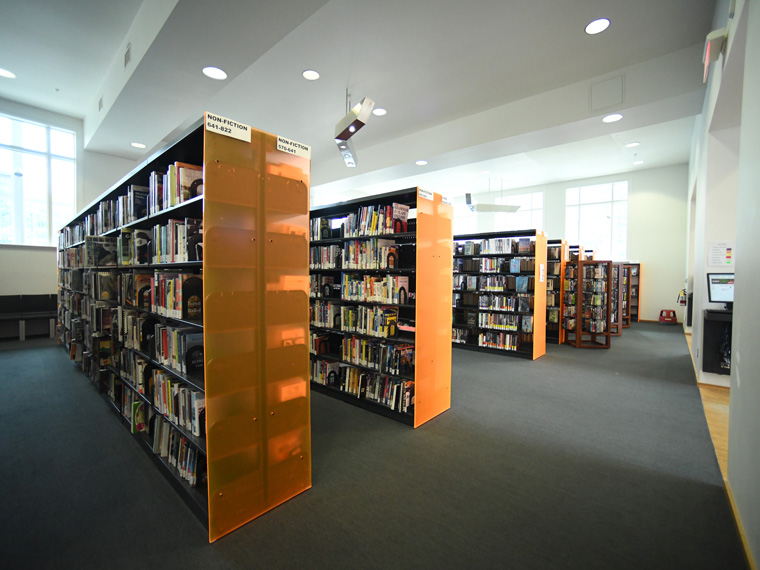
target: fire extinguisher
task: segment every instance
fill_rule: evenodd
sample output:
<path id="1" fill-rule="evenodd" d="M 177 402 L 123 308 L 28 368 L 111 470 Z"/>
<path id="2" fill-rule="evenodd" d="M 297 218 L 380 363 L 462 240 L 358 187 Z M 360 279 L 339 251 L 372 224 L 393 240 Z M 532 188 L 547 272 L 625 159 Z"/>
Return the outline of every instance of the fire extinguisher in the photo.
<path id="1" fill-rule="evenodd" d="M 687 302 L 687 294 L 686 289 L 682 289 L 679 293 L 677 299 L 679 305 L 686 306 Z"/>

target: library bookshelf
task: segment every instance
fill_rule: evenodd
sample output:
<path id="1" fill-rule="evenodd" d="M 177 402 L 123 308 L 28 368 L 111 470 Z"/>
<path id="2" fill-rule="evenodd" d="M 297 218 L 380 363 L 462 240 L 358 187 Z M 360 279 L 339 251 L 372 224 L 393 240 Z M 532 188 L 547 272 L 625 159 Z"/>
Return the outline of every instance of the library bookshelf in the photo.
<path id="1" fill-rule="evenodd" d="M 439 195 L 416 187 L 316 208 L 311 210 L 310 251 L 311 386 L 314 390 L 404 423 L 418 427 L 451 407 L 451 347 L 449 337 L 451 314 L 448 290 L 452 269 L 452 226 L 453 208 Z"/>
<path id="2" fill-rule="evenodd" d="M 641 292 L 641 286 L 642 282 L 641 275 L 641 264 L 636 262 L 629 262 L 626 264 L 629 268 L 630 282 L 630 322 L 639 322 L 640 318 Z"/>
<path id="3" fill-rule="evenodd" d="M 311 487 L 311 444 L 308 378 L 308 228 L 310 157 L 281 150 L 280 137 L 247 127 L 248 141 L 218 133 L 208 112 L 204 119 L 172 143 L 150 157 L 76 216 L 59 234 L 59 338 L 174 488 L 207 528 L 212 542 Z M 178 169 L 180 164 L 196 166 L 194 183 L 186 185 Z"/>
<path id="4" fill-rule="evenodd" d="M 492 352 L 534 360 L 544 355 L 546 350 L 547 286 L 547 241 L 543 232 L 535 230 L 496 232 L 458 235 L 454 237 L 455 244 L 453 290 L 452 345 L 460 348 Z"/>
<path id="5" fill-rule="evenodd" d="M 623 263 L 619 262 L 612 262 L 611 268 L 610 291 L 610 334 L 613 336 L 621 336 L 623 327 L 622 320 L 623 296 Z"/>
<path id="6" fill-rule="evenodd" d="M 567 243 L 562 239 L 547 240 L 547 274 L 546 297 L 547 312 L 546 321 L 547 325 L 546 342 L 556 344 L 562 344 L 565 339 L 564 329 L 561 325 L 563 311 L 564 307 L 562 290 L 565 276 L 565 264 L 568 260 L 569 254 Z"/>
<path id="7" fill-rule="evenodd" d="M 577 348 L 610 348 L 611 343 L 610 326 L 610 285 L 612 261 L 580 260 L 566 263 L 564 290 L 565 302 L 563 321 L 563 326 L 566 332 L 566 343 Z"/>
<path id="8" fill-rule="evenodd" d="M 631 323 L 631 266 L 628 264 L 623 264 L 620 271 L 622 276 L 621 289 L 621 320 L 623 328 L 629 328 Z"/>

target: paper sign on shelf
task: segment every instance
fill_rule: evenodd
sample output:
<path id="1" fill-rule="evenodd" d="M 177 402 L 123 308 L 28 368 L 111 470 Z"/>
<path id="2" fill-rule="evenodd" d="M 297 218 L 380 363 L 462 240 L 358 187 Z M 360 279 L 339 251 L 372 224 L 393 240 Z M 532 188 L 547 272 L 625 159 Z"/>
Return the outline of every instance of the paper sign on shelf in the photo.
<path id="1" fill-rule="evenodd" d="M 429 200 L 434 200 L 434 193 L 431 191 L 420 189 L 418 190 L 419 194 L 419 197 L 422 198 Z"/>
<path id="2" fill-rule="evenodd" d="M 541 263 L 540 265 L 539 263 L 539 283 L 543 283 L 545 279 L 545 264 Z"/>
<path id="3" fill-rule="evenodd" d="M 209 131 L 249 143 L 251 142 L 251 127 L 249 126 L 221 116 L 206 112 L 205 127 Z"/>
<path id="4" fill-rule="evenodd" d="M 284 152 L 311 160 L 311 150 L 310 146 L 279 136 L 277 138 L 277 149 Z"/>
<path id="5" fill-rule="evenodd" d="M 442 203 L 449 205 L 453 205 L 452 201 L 447 197 L 442 195 Z"/>

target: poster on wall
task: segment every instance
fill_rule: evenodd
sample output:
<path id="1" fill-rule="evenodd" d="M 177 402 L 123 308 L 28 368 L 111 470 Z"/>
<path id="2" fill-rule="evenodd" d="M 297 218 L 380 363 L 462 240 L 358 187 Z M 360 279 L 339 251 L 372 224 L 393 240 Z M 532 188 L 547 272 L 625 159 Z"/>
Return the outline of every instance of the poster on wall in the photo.
<path id="1" fill-rule="evenodd" d="M 709 242 L 707 265 L 713 267 L 733 267 L 735 262 L 735 242 Z"/>

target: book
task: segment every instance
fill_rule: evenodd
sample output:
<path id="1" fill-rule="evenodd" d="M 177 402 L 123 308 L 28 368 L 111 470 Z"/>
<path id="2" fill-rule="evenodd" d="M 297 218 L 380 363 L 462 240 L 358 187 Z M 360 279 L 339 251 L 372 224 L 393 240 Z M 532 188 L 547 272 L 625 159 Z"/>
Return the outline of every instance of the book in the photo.
<path id="1" fill-rule="evenodd" d="M 189 275 L 184 278 L 181 287 L 181 292 L 182 306 L 181 319 L 198 321 L 202 318 L 203 304 L 203 284 L 202 275 Z"/>
<path id="2" fill-rule="evenodd" d="M 183 372 L 189 376 L 202 376 L 204 372 L 204 355 L 203 332 L 184 334 L 184 345 Z"/>
<path id="3" fill-rule="evenodd" d="M 176 174 L 178 189 L 179 202 L 183 202 L 203 194 L 203 170 L 201 166 L 194 165 L 181 162 L 175 162 Z"/>
<path id="4" fill-rule="evenodd" d="M 203 232 L 202 219 L 192 218 L 185 218 L 186 250 L 186 261 L 203 261 Z"/>

